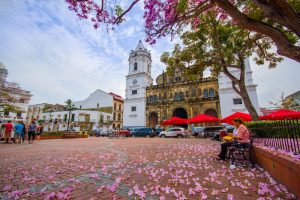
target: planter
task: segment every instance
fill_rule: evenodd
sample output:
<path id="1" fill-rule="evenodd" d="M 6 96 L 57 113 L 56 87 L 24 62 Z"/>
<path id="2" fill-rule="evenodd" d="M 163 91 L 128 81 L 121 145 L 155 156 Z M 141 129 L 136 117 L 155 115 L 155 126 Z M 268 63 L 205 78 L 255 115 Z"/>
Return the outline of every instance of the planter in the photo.
<path id="1" fill-rule="evenodd" d="M 251 154 L 254 161 L 268 172 L 269 172 L 274 179 L 280 183 L 284 184 L 287 188 L 297 196 L 297 199 L 300 199 L 300 162 L 298 162 L 290 158 L 283 155 L 277 154 L 279 155 L 274 155 L 273 153 L 259 147 L 255 146 L 254 145 Z"/>

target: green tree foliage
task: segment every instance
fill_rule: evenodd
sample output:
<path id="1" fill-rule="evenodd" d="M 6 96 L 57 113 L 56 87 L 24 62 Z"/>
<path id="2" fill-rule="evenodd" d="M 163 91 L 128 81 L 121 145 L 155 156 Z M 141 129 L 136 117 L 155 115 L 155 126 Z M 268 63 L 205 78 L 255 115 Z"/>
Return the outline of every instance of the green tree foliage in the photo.
<path id="1" fill-rule="evenodd" d="M 271 69 L 277 66 L 275 65 L 283 59 L 271 51 L 272 41 L 267 37 L 261 34 L 251 32 L 236 25 L 234 25 L 228 20 L 219 19 L 217 13 L 213 11 L 200 15 L 199 19 L 201 22 L 195 30 L 183 33 L 181 37 L 183 44 L 182 48 L 177 43 L 171 53 L 166 52 L 162 54 L 161 59 L 167 66 L 167 71 L 172 71 L 176 67 L 187 67 L 189 75 L 193 75 L 201 73 L 206 69 L 210 68 L 212 76 L 216 76 L 221 72 L 228 76 L 232 82 L 233 89 L 241 96 L 246 107 L 254 120 L 259 120 L 258 115 L 249 97 L 245 84 L 245 59 L 253 55 L 256 64 L 260 65 L 267 63 Z M 229 68 L 235 68 L 240 70 L 240 76 L 236 77 L 232 74 L 230 72 Z"/>

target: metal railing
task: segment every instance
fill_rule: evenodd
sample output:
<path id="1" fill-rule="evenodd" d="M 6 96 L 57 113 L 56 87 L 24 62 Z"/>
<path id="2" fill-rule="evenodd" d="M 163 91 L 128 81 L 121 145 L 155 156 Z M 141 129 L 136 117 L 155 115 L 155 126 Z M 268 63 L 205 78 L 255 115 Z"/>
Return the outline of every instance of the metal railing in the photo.
<path id="1" fill-rule="evenodd" d="M 295 154 L 300 154 L 300 121 L 298 120 L 284 120 L 282 121 L 271 121 L 267 123 L 267 126 L 257 127 L 253 128 L 249 128 L 254 135 L 254 142 L 269 147 L 282 150 L 289 152 L 293 152 Z"/>

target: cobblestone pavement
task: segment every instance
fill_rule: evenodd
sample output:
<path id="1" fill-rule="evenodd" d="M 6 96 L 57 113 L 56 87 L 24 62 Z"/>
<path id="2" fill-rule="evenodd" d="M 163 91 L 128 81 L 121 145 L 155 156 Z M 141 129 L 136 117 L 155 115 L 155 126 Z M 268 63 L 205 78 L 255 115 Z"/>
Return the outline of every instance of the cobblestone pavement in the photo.
<path id="1" fill-rule="evenodd" d="M 37 142 L 33 144 L 0 144 L 1 151 L 0 174 L 0 199 L 113 199 L 235 199 L 294 199 L 293 195 L 289 193 L 284 186 L 277 183 L 264 171 L 258 167 L 252 168 L 241 166 L 235 169 L 229 169 L 229 162 L 222 162 L 215 160 L 214 156 L 218 153 L 221 143 L 203 139 L 177 139 L 143 138 L 110 139 L 106 138 L 89 138 L 83 139 L 48 140 Z"/>

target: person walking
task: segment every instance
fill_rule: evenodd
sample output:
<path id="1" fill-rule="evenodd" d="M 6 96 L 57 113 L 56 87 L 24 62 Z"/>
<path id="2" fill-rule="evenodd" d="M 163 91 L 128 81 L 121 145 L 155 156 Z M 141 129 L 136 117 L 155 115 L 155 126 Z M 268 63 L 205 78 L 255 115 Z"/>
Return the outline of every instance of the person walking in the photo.
<path id="1" fill-rule="evenodd" d="M 4 140 L 4 142 L 8 144 L 9 143 L 10 143 L 12 133 L 13 129 L 13 125 L 11 120 L 9 120 L 5 125 Z"/>
<path id="2" fill-rule="evenodd" d="M 43 132 L 43 128 L 44 128 L 42 123 L 40 123 L 37 129 L 37 140 L 40 141 L 40 136 Z"/>
<path id="3" fill-rule="evenodd" d="M 15 143 L 19 143 L 20 144 L 22 139 L 21 134 L 22 136 L 23 130 L 24 128 L 22 124 L 23 122 L 22 120 L 20 121 L 14 126 L 15 134 Z"/>
<path id="4" fill-rule="evenodd" d="M 29 123 L 28 132 L 28 142 L 29 144 L 33 143 L 33 142 L 35 139 L 37 128 L 37 124 L 35 119 L 34 118 L 30 124 Z"/>
<path id="5" fill-rule="evenodd" d="M 24 143 L 25 141 L 25 136 L 27 132 L 27 129 L 25 124 L 22 120 L 20 123 L 23 127 L 21 134 L 21 142 Z"/>

